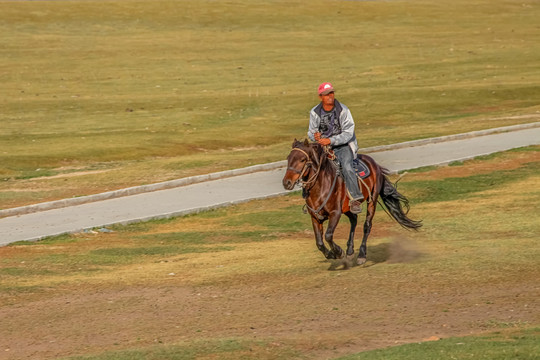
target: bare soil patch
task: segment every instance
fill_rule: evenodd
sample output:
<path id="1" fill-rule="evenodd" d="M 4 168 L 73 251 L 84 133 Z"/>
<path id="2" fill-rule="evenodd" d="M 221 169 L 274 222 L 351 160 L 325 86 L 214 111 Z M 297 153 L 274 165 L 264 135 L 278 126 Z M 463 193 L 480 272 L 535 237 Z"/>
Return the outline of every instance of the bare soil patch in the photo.
<path id="1" fill-rule="evenodd" d="M 516 326 L 540 320 L 535 306 L 539 291 L 537 281 L 529 275 L 504 283 L 495 282 L 473 289 L 455 284 L 434 284 L 421 279 L 415 283 L 385 283 L 383 277 L 374 282 L 363 268 L 333 276 L 327 274 L 323 282 L 318 284 L 293 281 L 287 276 L 272 277 L 256 276 L 239 277 L 224 285 L 187 286 L 172 275 L 168 283 L 154 286 L 130 286 L 107 288 L 82 286 L 80 290 L 56 290 L 53 296 L 23 304 L 3 308 L 0 313 L 3 320 L 1 344 L 5 359 L 41 359 L 78 354 L 98 353 L 108 350 L 192 341 L 207 338 L 238 338 L 267 341 L 296 348 L 313 359 L 324 359 L 365 350 L 399 344 L 488 331 L 504 326 Z"/>

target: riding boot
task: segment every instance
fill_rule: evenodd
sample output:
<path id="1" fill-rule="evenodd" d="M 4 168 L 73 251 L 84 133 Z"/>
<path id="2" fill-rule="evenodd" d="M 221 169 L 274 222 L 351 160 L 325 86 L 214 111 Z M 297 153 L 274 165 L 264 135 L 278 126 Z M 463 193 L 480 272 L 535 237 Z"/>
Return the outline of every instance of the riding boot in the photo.
<path id="1" fill-rule="evenodd" d="M 356 214 L 358 214 L 362 212 L 362 204 L 360 200 L 351 200 L 350 203 L 350 209 L 351 213 Z"/>
<path id="2" fill-rule="evenodd" d="M 355 156 L 349 146 L 342 146 L 334 149 L 335 154 L 339 161 L 341 166 L 341 172 L 347 189 L 349 193 L 352 200 L 350 203 L 351 208 L 351 212 L 355 213 L 359 213 L 362 211 L 361 202 L 365 199 L 359 185 L 358 181 L 358 177 L 353 167 L 353 160 Z"/>

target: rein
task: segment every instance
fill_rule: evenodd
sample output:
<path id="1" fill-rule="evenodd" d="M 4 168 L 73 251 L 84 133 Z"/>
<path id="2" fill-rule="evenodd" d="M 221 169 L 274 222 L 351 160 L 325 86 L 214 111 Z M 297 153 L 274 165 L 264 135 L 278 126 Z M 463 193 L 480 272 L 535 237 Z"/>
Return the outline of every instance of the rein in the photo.
<path id="1" fill-rule="evenodd" d="M 307 157 L 307 161 L 301 171 L 288 166 L 288 169 L 300 174 L 299 180 L 298 181 L 304 189 L 308 191 L 312 188 L 320 173 L 322 166 L 323 157 L 328 155 L 328 150 L 325 146 L 325 151 L 321 156 L 319 160 L 319 165 L 317 169 L 313 175 L 309 179 L 305 181 L 301 180 L 303 178 L 304 174 L 308 167 L 311 167 L 313 163 L 308 153 L 303 150 L 299 148 L 293 148 L 293 149 L 301 152 Z M 324 217 L 318 213 L 322 210 L 329 200 L 334 190 L 339 175 L 337 172 L 334 177 L 332 185 L 325 199 L 318 209 L 313 209 L 306 203 L 303 210 L 305 214 L 307 212 L 306 208 L 310 210 L 319 220 L 324 220 Z M 307 188 L 308 185 L 311 185 L 311 187 Z"/>
<path id="2" fill-rule="evenodd" d="M 324 207 L 330 198 L 336 185 L 337 179 L 339 176 L 337 173 L 334 177 L 334 179 L 331 187 L 326 198 L 317 210 L 314 209 L 309 206 L 306 201 L 305 207 L 315 214 L 318 219 L 320 220 L 324 220 L 324 217 L 319 214 L 319 213 Z M 308 213 L 307 212 L 304 207 L 304 213 Z"/>

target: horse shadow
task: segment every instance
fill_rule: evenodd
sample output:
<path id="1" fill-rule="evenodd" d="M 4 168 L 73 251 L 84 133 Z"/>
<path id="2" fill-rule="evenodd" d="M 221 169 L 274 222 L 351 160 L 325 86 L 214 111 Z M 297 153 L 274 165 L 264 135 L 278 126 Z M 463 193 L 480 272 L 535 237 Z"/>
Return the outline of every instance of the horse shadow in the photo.
<path id="1" fill-rule="evenodd" d="M 358 255 L 357 251 L 352 257 L 346 257 L 339 259 L 324 260 L 321 262 L 330 263 L 328 270 L 331 271 L 335 271 L 348 270 L 355 267 L 369 267 L 374 266 L 378 264 L 387 262 L 390 258 L 390 243 L 382 243 L 372 246 L 368 247 L 368 251 L 367 260 L 364 264 L 358 265 L 356 261 Z"/>
<path id="2" fill-rule="evenodd" d="M 330 263 L 328 270 L 334 271 L 337 270 L 346 270 L 355 267 L 370 267 L 382 263 L 392 264 L 403 263 L 410 263 L 420 261 L 427 256 L 419 245 L 414 241 L 405 237 L 395 237 L 389 242 L 382 243 L 368 247 L 367 262 L 359 266 L 356 262 L 357 253 L 353 257 L 334 260 L 324 260 Z"/>

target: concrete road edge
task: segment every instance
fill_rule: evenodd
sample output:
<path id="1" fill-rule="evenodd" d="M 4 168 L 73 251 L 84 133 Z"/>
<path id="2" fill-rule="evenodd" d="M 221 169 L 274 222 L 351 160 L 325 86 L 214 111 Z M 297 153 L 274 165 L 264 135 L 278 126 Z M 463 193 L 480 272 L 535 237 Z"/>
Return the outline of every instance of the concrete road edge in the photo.
<path id="1" fill-rule="evenodd" d="M 66 207 L 137 194 L 173 188 L 213 180 L 252 173 L 262 171 L 267 171 L 272 170 L 286 166 L 286 160 L 276 162 L 256 165 L 243 168 L 223 171 L 209 174 L 195 176 L 151 184 L 132 187 L 96 194 L 41 203 L 19 207 L 0 210 L 0 218 L 4 217 L 21 215 L 36 212 Z M 359 150 L 360 153 L 370 153 L 441 142 L 488 135 L 497 133 L 508 132 L 532 128 L 540 127 L 540 122 L 529 123 L 464 133 L 418 140 L 386 145 L 364 148 Z"/>

